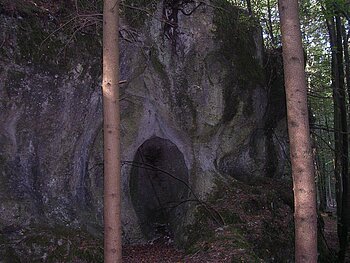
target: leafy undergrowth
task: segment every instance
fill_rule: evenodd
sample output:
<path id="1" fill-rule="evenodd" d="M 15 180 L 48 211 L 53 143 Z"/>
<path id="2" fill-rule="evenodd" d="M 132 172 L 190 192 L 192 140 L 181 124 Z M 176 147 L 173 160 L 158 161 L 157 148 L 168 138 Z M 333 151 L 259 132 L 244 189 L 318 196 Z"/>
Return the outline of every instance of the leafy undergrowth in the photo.
<path id="1" fill-rule="evenodd" d="M 248 185 L 237 181 L 217 182 L 217 188 L 207 201 L 207 205 L 198 207 L 194 224 L 186 229 L 187 240 L 183 251 L 176 250 L 173 245 L 164 239 L 151 244 L 127 246 L 123 251 L 124 262 L 184 262 L 188 263 L 221 262 L 293 262 L 294 245 L 293 236 L 293 212 L 291 208 L 293 201 L 291 186 L 281 181 L 267 179 L 255 185 Z"/>
<path id="2" fill-rule="evenodd" d="M 197 217 L 197 221 L 193 226 L 189 228 L 189 245 L 186 251 L 193 254 L 185 257 L 189 260 L 195 260 L 192 262 L 292 262 L 294 247 L 293 235 L 294 230 L 293 226 L 292 195 L 291 186 L 281 181 L 267 179 L 258 184 L 250 185 L 235 181 L 225 182 L 218 182 L 216 192 L 210 197 L 208 202 L 211 208 L 221 215 L 224 225 L 218 225 L 209 214 L 207 210 L 202 208 L 198 210 Z"/>

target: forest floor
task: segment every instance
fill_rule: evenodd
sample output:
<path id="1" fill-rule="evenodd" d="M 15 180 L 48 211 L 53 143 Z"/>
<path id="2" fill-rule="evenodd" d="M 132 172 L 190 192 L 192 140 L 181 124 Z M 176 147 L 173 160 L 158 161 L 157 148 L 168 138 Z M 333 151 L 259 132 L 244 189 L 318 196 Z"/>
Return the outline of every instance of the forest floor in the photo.
<path id="1" fill-rule="evenodd" d="M 144 244 L 132 244 L 123 246 L 123 262 L 130 263 L 184 262 L 188 263 L 255 262 L 294 262 L 294 250 L 293 198 L 291 185 L 275 179 L 267 179 L 262 182 L 251 184 L 246 184 L 233 180 L 229 180 L 217 182 L 217 188 L 206 200 L 205 205 L 198 203 L 193 224 L 183 230 L 187 240 L 180 249 L 176 248 L 173 240 L 166 235 Z M 41 226 L 29 228 L 24 228 L 9 227 L 0 232 L 0 262 L 4 263 L 27 262 L 67 262 L 80 263 L 103 262 L 103 242 L 82 231 L 73 230 L 56 227 L 45 228 Z M 336 251 L 337 247 L 336 218 L 329 214 L 323 214 L 324 228 L 324 236 L 330 249 Z M 322 256 L 321 262 L 337 262 L 331 258 Z M 23 257 L 31 261 L 22 261 Z M 213 218 L 214 210 L 217 216 Z"/>
<path id="2" fill-rule="evenodd" d="M 136 262 L 186 262 L 190 263 L 211 262 L 293 262 L 294 244 L 293 229 L 292 194 L 289 185 L 271 180 L 257 185 L 247 185 L 237 182 L 220 186 L 217 193 L 210 199 L 209 204 L 222 214 L 225 221 L 225 226 L 218 226 L 209 220 L 205 222 L 205 229 L 200 227 L 194 230 L 209 233 L 213 231 L 215 235 L 201 235 L 191 246 L 181 250 L 176 248 L 169 238 L 161 238 L 154 242 L 141 245 L 128 245 L 123 248 L 123 262 Z M 336 262 L 335 257 L 338 246 L 336 213 L 322 213 L 324 225 L 324 240 L 330 254 L 325 258 L 320 258 L 320 262 Z"/>
<path id="3" fill-rule="evenodd" d="M 214 194 L 208 198 L 208 206 L 219 213 L 225 224 L 221 225 L 209 215 L 205 209 L 198 208 L 197 220 L 192 228 L 188 229 L 188 241 L 183 250 L 176 249 L 170 238 L 161 238 L 155 242 L 139 245 L 128 245 L 123 248 L 123 262 L 186 262 L 190 263 L 211 262 L 293 262 L 293 230 L 292 193 L 289 185 L 275 180 L 267 180 L 258 184 L 246 184 L 236 181 L 220 182 Z"/>
<path id="4" fill-rule="evenodd" d="M 127 245 L 123 247 L 123 262 L 130 263 L 184 262 L 191 263 L 252 262 L 293 262 L 293 202 L 291 186 L 275 179 L 270 179 L 254 184 L 246 184 L 230 179 L 224 179 L 217 182 L 212 194 L 205 201 L 198 202 L 195 211 L 193 224 L 182 230 L 187 241 L 182 245 L 182 249 L 177 249 L 171 238 L 164 236 L 144 244 Z M 41 226 L 23 228 L 14 226 L 7 228 L 0 232 L 0 262 L 10 263 L 21 262 L 24 257 L 31 262 L 69 262 L 78 263 L 103 262 L 103 242 L 82 231 L 72 230 L 59 227 L 51 227 L 45 228 Z"/>

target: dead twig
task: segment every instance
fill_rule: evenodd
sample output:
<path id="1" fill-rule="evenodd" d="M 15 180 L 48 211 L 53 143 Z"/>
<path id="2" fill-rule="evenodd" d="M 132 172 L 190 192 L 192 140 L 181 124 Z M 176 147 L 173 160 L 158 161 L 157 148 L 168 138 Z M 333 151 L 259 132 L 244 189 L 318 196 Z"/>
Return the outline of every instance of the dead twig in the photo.
<path id="1" fill-rule="evenodd" d="M 167 171 L 153 165 L 142 162 L 130 161 L 123 161 L 120 163 L 130 165 L 140 168 L 163 173 L 180 182 L 186 186 L 190 191 L 190 192 L 193 196 L 207 211 L 217 224 L 221 225 L 225 225 L 225 222 L 223 218 L 219 212 L 205 202 L 199 199 L 199 198 L 189 184 L 183 180 L 175 176 Z"/>
<path id="2" fill-rule="evenodd" d="M 76 20 L 78 20 L 82 18 L 97 17 L 101 16 L 102 17 L 103 15 L 98 13 L 94 13 L 92 14 L 81 14 L 77 15 L 70 19 L 60 26 L 55 30 L 52 32 L 41 42 L 40 47 L 49 39 L 58 32 L 62 30 L 67 26 Z"/>

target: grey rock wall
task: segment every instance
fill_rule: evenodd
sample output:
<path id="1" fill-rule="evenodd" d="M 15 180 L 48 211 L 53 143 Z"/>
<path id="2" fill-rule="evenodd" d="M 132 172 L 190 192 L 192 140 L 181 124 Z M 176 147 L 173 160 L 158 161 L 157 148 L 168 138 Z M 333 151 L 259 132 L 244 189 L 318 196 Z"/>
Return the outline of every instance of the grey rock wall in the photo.
<path id="1" fill-rule="evenodd" d="M 131 193 L 130 183 L 133 166 L 129 163 L 135 159 L 138 151 L 147 140 L 157 137 L 168 141 L 162 146 L 163 152 L 157 157 L 157 161 L 168 159 L 174 146 L 178 151 L 174 165 L 180 164 L 184 167 L 174 172 L 185 171 L 186 182 L 198 198 L 204 199 L 215 184 L 216 179 L 228 176 L 247 181 L 259 177 L 279 175 L 267 175 L 268 151 L 265 127 L 268 93 L 265 83 L 261 34 L 256 24 L 241 24 L 239 18 L 246 15 L 234 8 L 225 10 L 230 16 L 235 29 L 245 31 L 244 35 L 225 35 L 225 26 L 220 18 L 222 14 L 210 5 L 199 6 L 189 17 L 179 12 L 176 17 L 178 28 L 167 28 L 163 22 L 163 4 L 159 3 L 152 16 L 141 27 L 135 28 L 126 19 L 121 21 L 121 51 L 120 55 L 121 79 L 127 82 L 121 86 L 121 129 L 123 232 L 125 242 L 142 241 L 144 237 L 139 214 L 135 209 L 135 193 Z M 0 50 L 0 226 L 40 223 L 57 223 L 75 227 L 83 227 L 96 234 L 101 234 L 103 202 L 103 163 L 101 79 L 101 36 L 82 35 L 73 43 L 69 42 L 70 37 L 62 32 L 43 44 L 37 41 L 52 31 L 52 26 L 45 27 L 42 22 L 29 17 L 12 17 L 0 14 L 0 35 L 6 40 Z M 179 212 L 183 216 L 172 224 L 183 226 L 191 222 L 196 202 L 185 202 Z M 284 157 L 276 145 L 277 164 L 283 168 Z M 174 227 L 175 237 L 183 236 L 181 229 Z M 171 184 L 171 179 L 163 173 L 167 185 Z M 186 190 L 187 198 L 194 198 Z M 195 8 L 190 3 L 186 8 Z"/>

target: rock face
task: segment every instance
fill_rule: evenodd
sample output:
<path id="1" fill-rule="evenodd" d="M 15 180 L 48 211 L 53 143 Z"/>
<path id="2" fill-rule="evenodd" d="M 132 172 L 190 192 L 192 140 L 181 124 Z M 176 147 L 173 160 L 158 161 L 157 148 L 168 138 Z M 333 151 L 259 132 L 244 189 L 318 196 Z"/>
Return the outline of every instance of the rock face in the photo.
<path id="1" fill-rule="evenodd" d="M 228 176 L 247 181 L 266 176 L 280 176 L 283 172 L 285 140 L 276 138 L 267 132 L 270 128 L 276 130 L 276 134 L 285 135 L 284 123 L 275 118 L 273 127 L 267 126 L 269 98 L 264 66 L 261 34 L 256 24 L 243 12 L 220 0 L 212 0 L 198 6 L 194 3 L 184 4 L 180 8 L 160 1 L 153 6 L 153 16 L 138 18 L 136 25 L 127 14 L 133 10 L 124 10 L 125 18 L 121 22 L 121 79 L 127 82 L 121 86 L 122 182 L 123 232 L 124 242 L 133 242 L 154 237 L 157 225 L 168 224 L 177 239 L 183 238 L 183 226 L 190 223 L 195 205 L 211 191 L 216 179 Z M 0 226 L 46 223 L 88 228 L 91 233 L 102 233 L 103 178 L 102 105 L 100 86 L 101 76 L 101 35 L 78 34 L 75 41 L 64 32 L 58 32 L 46 41 L 41 42 L 55 27 L 52 21 L 43 21 L 30 15 L 13 17 L 3 12 L 0 16 L 0 38 L 4 39 L 0 52 Z M 157 216 L 155 211 L 160 211 L 164 216 Z M 268 169 L 272 163 L 275 169 Z"/>

